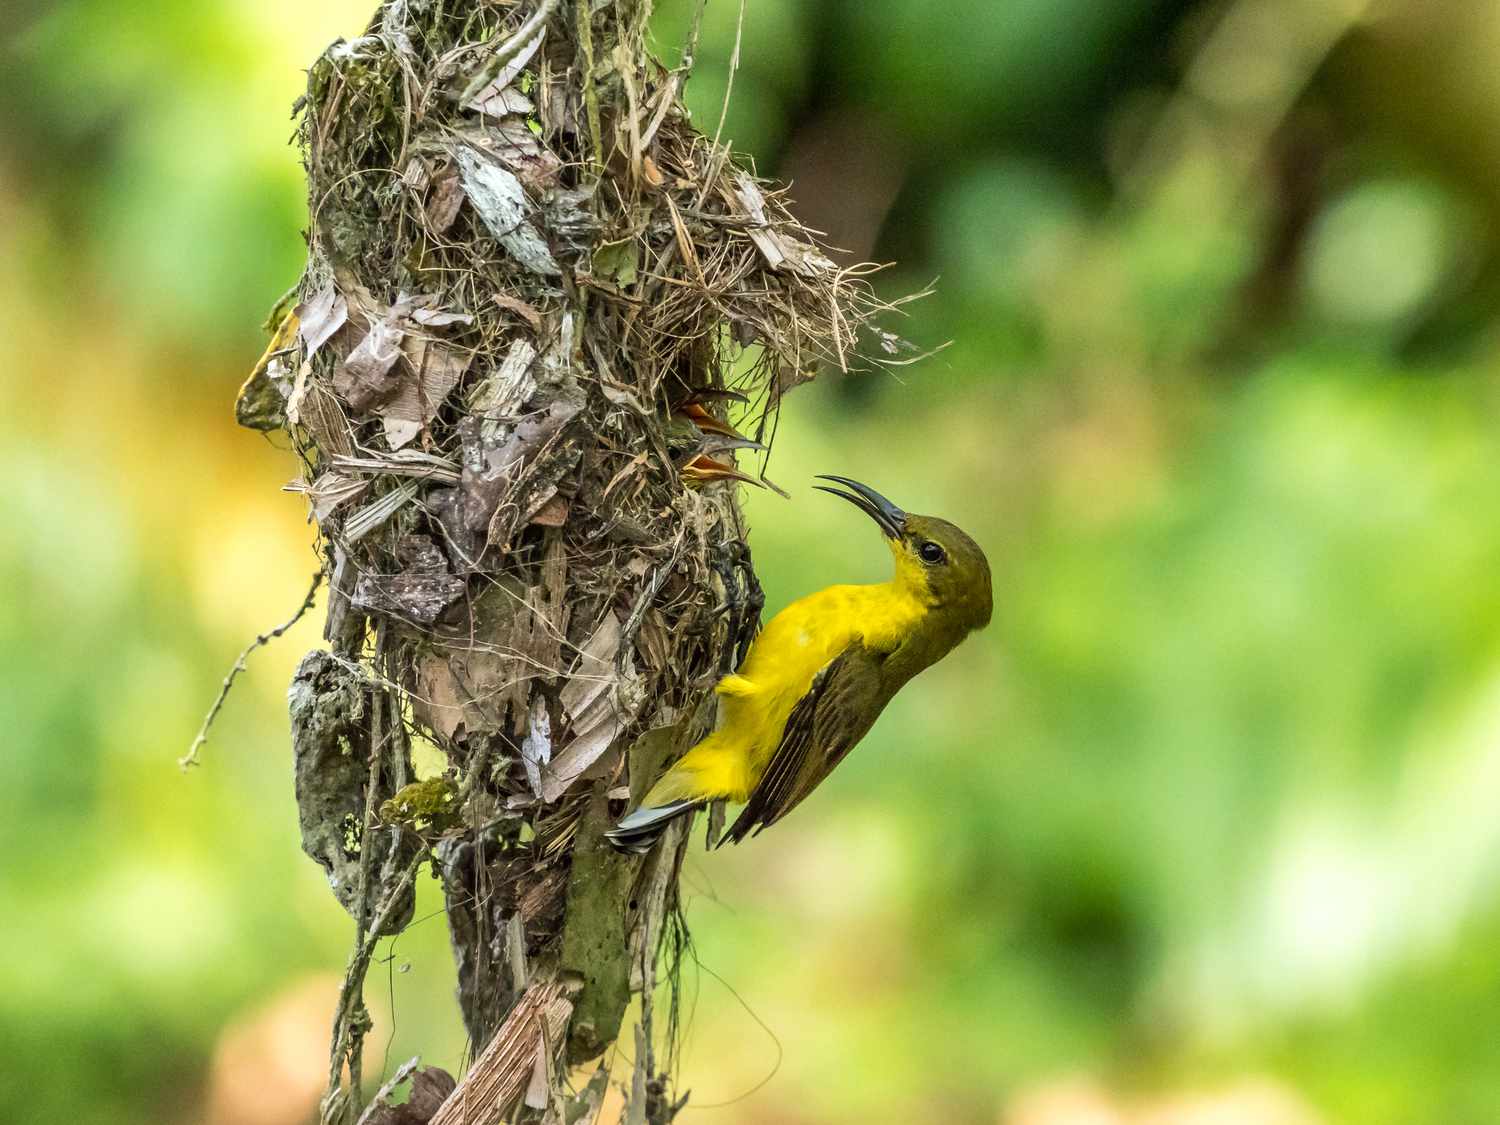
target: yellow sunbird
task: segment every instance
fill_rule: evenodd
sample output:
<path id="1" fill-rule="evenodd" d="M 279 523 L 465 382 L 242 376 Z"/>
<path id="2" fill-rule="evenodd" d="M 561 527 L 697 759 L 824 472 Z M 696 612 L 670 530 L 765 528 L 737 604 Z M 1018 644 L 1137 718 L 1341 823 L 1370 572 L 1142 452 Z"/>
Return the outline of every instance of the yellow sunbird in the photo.
<path id="1" fill-rule="evenodd" d="M 875 585 L 835 585 L 800 599 L 779 612 L 757 636 L 738 671 L 721 679 L 715 689 L 724 702 L 721 727 L 689 750 L 648 792 L 640 804 L 606 834 L 617 848 L 639 852 L 647 850 L 670 821 L 718 798 L 747 805 L 724 836 L 736 842 L 780 819 L 806 797 L 858 743 L 896 692 L 911 678 L 949 653 L 968 633 L 989 623 L 992 609 L 990 568 L 982 550 L 964 531 L 940 518 L 905 513 L 870 487 L 844 477 L 823 476 L 848 490 L 815 485 L 856 505 L 876 522 L 886 538 L 895 563 L 893 580 Z"/>

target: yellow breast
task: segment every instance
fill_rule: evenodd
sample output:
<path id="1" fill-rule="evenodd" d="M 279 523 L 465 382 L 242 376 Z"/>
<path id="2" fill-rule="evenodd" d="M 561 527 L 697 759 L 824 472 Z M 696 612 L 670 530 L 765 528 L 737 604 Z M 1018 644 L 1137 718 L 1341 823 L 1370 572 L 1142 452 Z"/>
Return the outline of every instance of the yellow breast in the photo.
<path id="1" fill-rule="evenodd" d="M 752 788 L 776 749 L 791 710 L 808 690 L 816 673 L 857 640 L 878 651 L 891 651 L 925 613 L 926 606 L 889 583 L 876 586 L 832 586 L 790 604 L 770 621 L 756 639 L 738 673 L 722 680 L 717 689 L 724 698 L 723 734 L 747 760 L 751 776 L 746 779 Z"/>
<path id="2" fill-rule="evenodd" d="M 723 700 L 720 728 L 689 751 L 651 790 L 643 804 L 660 805 L 676 800 L 725 798 L 743 803 L 760 780 L 779 745 L 790 712 L 809 689 L 816 674 L 856 640 L 881 653 L 893 650 L 929 610 L 926 599 L 900 582 L 869 586 L 833 586 L 794 602 L 777 614 L 758 635 L 738 672 L 723 678 L 715 688 Z"/>

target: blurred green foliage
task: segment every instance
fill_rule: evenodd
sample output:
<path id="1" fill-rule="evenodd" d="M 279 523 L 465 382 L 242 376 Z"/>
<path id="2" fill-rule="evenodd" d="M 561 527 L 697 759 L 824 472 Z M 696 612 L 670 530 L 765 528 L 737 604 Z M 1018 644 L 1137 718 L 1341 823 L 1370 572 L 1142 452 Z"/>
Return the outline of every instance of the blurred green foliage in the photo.
<path id="1" fill-rule="evenodd" d="M 1499 1112 L 1500 886 L 1500 549 L 1494 150 L 1500 131 L 1500 15 L 1479 0 L 1395 3 L 1363 23 L 1360 4 L 1166 0 L 982 3 L 755 0 L 711 3 L 690 100 L 699 127 L 715 131 L 737 36 L 742 56 L 722 132 L 766 170 L 792 178 L 809 215 L 899 261 L 883 283 L 891 296 L 940 280 L 901 328 L 936 356 L 889 374 L 817 382 L 789 399 L 768 469 L 795 497 L 749 496 L 755 553 L 773 608 L 822 583 L 881 579 L 885 554 L 858 517 L 805 488 L 812 472 L 844 472 L 975 531 L 997 570 L 996 623 L 898 698 L 867 743 L 797 815 L 750 847 L 691 859 L 692 1017 L 680 1078 L 721 1121 L 1077 1122 L 1043 1096 L 1083 1082 L 1113 1125 L 1187 1097 L 1261 1081 L 1308 1115 L 1212 1119 L 1380 1125 L 1493 1121 Z M 231 427 L 233 389 L 261 346 L 255 326 L 300 268 L 303 201 L 286 111 L 316 51 L 363 26 L 365 5 L 124 5 L 77 0 L 25 6 L 0 51 L 0 279 L 16 408 L 0 413 L 7 535 L 0 539 L 0 674 L 10 746 L 1 797 L 0 1104 L 35 1122 L 285 1121 L 236 1088 L 317 1089 L 327 1007 L 280 1001 L 340 968 L 350 926 L 296 845 L 282 688 L 318 629 L 310 622 L 254 661 L 193 775 L 174 768 L 239 644 L 295 607 L 314 564 L 284 449 Z M 371 978 L 378 1046 L 455 1067 L 463 1053 L 436 895 L 424 885 L 419 918 Z M 656 12 L 661 54 L 673 60 L 692 0 L 663 0 Z"/>

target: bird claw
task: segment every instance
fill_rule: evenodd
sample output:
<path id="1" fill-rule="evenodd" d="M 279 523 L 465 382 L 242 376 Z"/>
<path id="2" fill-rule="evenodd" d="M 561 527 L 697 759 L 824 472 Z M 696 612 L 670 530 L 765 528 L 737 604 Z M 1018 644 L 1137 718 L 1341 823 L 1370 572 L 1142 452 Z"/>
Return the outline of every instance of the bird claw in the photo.
<path id="1" fill-rule="evenodd" d="M 714 619 L 727 615 L 729 619 L 728 636 L 721 660 L 723 674 L 731 673 L 742 663 L 759 628 L 765 600 L 763 591 L 754 570 L 749 546 L 740 539 L 722 545 L 709 563 L 723 585 L 725 594 L 724 600 L 713 612 Z"/>

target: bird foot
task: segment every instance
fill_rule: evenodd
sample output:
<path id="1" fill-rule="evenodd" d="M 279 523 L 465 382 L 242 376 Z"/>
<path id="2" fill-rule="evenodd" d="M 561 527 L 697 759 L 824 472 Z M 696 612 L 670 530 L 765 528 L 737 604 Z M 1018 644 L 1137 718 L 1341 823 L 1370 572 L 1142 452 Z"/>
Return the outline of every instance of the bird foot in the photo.
<path id="1" fill-rule="evenodd" d="M 724 589 L 724 601 L 714 611 L 714 616 L 727 615 L 729 619 L 729 636 L 721 660 L 721 672 L 726 675 L 739 667 L 760 627 L 765 597 L 754 570 L 749 546 L 741 540 L 733 540 L 720 546 L 710 559 L 710 565 L 720 579 Z"/>

